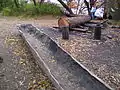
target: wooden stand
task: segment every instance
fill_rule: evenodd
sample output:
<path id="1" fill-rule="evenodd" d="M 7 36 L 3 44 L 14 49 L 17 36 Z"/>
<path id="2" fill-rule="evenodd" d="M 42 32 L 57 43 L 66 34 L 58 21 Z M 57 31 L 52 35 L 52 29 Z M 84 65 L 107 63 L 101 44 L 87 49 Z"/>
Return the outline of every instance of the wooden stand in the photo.
<path id="1" fill-rule="evenodd" d="M 62 39 L 68 40 L 69 38 L 69 27 L 62 27 Z"/>
<path id="2" fill-rule="evenodd" d="M 94 35 L 94 39 L 96 40 L 100 40 L 101 38 L 101 28 L 98 24 L 95 28 Z"/>

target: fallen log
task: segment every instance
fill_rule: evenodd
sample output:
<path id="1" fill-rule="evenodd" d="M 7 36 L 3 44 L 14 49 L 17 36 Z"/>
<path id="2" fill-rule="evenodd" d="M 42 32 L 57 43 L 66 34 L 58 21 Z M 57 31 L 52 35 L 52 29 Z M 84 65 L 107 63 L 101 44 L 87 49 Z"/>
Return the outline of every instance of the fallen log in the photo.
<path id="1" fill-rule="evenodd" d="M 72 28 L 69 30 L 74 31 L 83 32 L 87 32 L 88 30 L 89 29 L 85 29 L 77 28 Z"/>
<path id="2" fill-rule="evenodd" d="M 79 15 L 75 17 L 64 17 L 66 16 L 61 17 L 58 21 L 58 25 L 60 28 L 63 27 L 75 27 L 81 24 L 83 24 L 90 21 L 91 19 L 91 17 L 87 15 Z"/>
<path id="3" fill-rule="evenodd" d="M 75 27 L 80 25 L 81 24 L 85 24 L 83 23 L 87 22 L 91 20 L 91 17 L 90 16 L 80 15 L 79 16 L 73 17 L 64 17 L 66 16 L 61 17 L 58 21 L 58 25 L 60 29 L 61 31 L 62 29 L 62 38 L 65 39 L 69 39 L 69 31 L 71 28 L 75 28 Z M 79 30 L 80 32 L 80 29 Z"/>

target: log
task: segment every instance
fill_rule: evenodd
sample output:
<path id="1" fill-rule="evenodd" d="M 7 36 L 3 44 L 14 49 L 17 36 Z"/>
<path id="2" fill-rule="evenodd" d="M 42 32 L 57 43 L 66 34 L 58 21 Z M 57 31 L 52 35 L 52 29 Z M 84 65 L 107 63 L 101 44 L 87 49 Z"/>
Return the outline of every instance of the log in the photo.
<path id="1" fill-rule="evenodd" d="M 96 40 L 100 40 L 101 38 L 101 26 L 97 25 L 95 28 L 94 35 L 94 39 Z"/>
<path id="2" fill-rule="evenodd" d="M 72 17 L 64 17 L 66 16 L 61 17 L 58 21 L 58 26 L 61 27 L 75 27 L 81 25 L 79 24 L 83 24 L 91 20 L 91 17 L 88 15 L 78 15 L 80 16 Z"/>
<path id="3" fill-rule="evenodd" d="M 85 29 L 77 28 L 71 28 L 70 31 L 74 31 L 83 32 L 87 32 L 88 30 L 89 29 Z"/>

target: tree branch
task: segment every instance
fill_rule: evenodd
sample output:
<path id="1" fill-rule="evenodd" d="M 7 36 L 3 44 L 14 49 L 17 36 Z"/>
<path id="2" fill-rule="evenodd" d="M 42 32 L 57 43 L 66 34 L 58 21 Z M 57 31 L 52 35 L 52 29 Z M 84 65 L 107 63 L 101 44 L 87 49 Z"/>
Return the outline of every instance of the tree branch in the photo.
<path id="1" fill-rule="evenodd" d="M 62 5 L 70 14 L 74 14 L 72 11 L 62 0 L 58 0 Z"/>

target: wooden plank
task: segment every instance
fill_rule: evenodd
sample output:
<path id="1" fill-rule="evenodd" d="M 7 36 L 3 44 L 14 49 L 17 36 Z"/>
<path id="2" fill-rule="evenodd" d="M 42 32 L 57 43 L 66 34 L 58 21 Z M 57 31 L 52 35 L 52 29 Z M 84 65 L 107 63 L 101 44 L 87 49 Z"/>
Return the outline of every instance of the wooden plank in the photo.
<path id="1" fill-rule="evenodd" d="M 70 28 L 71 31 L 76 31 L 83 32 L 87 32 L 88 30 L 89 29 L 85 29 L 77 28 Z"/>

